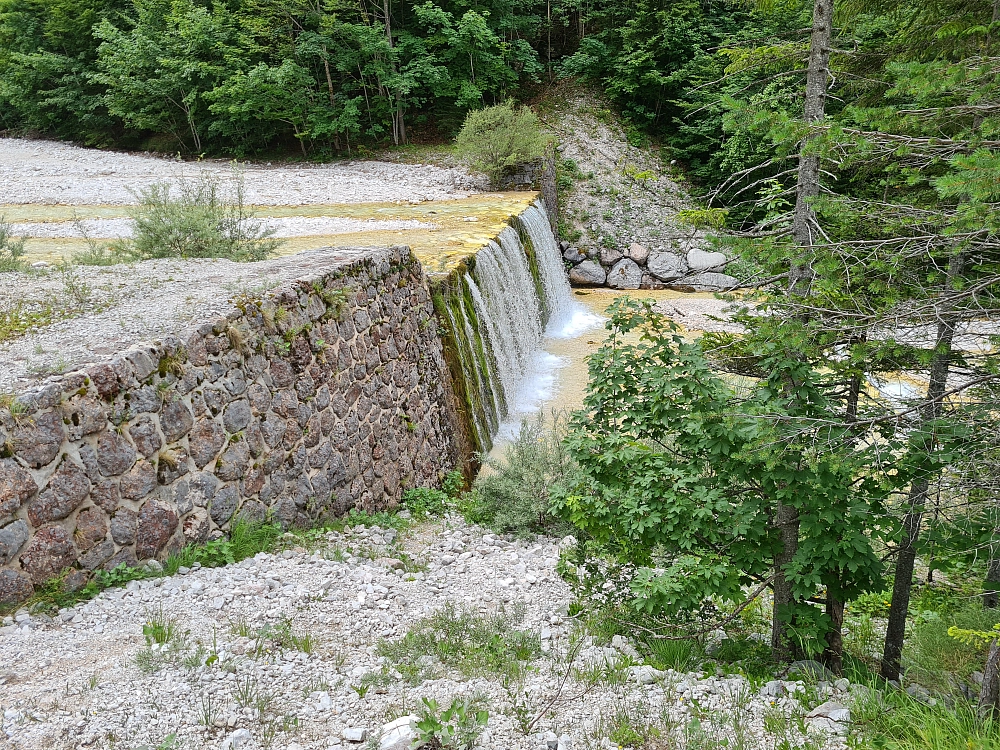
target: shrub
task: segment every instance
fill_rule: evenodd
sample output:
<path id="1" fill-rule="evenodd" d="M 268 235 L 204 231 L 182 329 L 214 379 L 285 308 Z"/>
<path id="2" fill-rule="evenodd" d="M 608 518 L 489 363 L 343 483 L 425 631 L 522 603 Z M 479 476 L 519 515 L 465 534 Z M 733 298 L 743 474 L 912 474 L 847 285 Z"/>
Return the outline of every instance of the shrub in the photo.
<path id="1" fill-rule="evenodd" d="M 28 265 L 22 258 L 26 241 L 25 237 L 16 240 L 11 232 L 11 225 L 0 216 L 0 272 L 27 271 Z"/>
<path id="2" fill-rule="evenodd" d="M 471 167 L 486 174 L 493 186 L 497 186 L 504 174 L 517 165 L 537 160 L 543 156 L 549 143 L 549 137 L 543 133 L 537 117 L 526 105 L 516 109 L 512 103 L 506 103 L 469 112 L 455 143 L 459 153 Z"/>
<path id="3" fill-rule="evenodd" d="M 120 248 L 125 256 L 140 260 L 163 258 L 224 258 L 236 261 L 261 261 L 273 255 L 282 242 L 273 238 L 273 231 L 264 227 L 262 222 L 252 218 L 244 201 L 243 183 L 239 174 L 235 172 L 232 191 L 224 191 L 216 178 L 204 176 L 196 180 L 180 182 L 175 192 L 173 185 L 159 183 L 142 190 L 138 195 L 139 203 L 131 213 L 134 223 L 133 238 Z"/>
<path id="4" fill-rule="evenodd" d="M 442 481 L 442 489 L 419 487 L 411 488 L 404 491 L 402 498 L 403 505 L 417 519 L 443 515 L 448 508 L 453 506 L 454 502 L 461 494 L 466 487 L 465 478 L 459 470 L 453 470 L 445 475 Z"/>
<path id="5" fill-rule="evenodd" d="M 987 631 L 1000 619 L 995 611 L 984 609 L 980 602 L 972 602 L 953 614 L 939 615 L 927 612 L 915 625 L 903 656 L 907 679 L 930 689 L 947 691 L 951 678 L 966 679 L 975 671 L 982 669 L 986 654 L 986 644 L 977 642 L 965 643 L 948 635 L 949 627 Z"/>
<path id="6" fill-rule="evenodd" d="M 480 707 L 482 700 L 458 698 L 453 700 L 447 708 L 442 709 L 435 700 L 424 697 L 418 709 L 418 719 L 415 724 L 417 739 L 412 747 L 430 750 L 469 750 L 474 746 L 488 723 L 489 715 L 488 711 Z"/>
<path id="7" fill-rule="evenodd" d="M 469 521 L 483 525 L 500 532 L 524 535 L 539 533 L 558 535 L 575 531 L 573 526 L 550 513 L 550 495 L 554 486 L 567 484 L 576 473 L 576 468 L 562 444 L 564 425 L 558 420 L 549 430 L 540 416 L 535 422 L 523 421 L 517 436 L 504 450 L 501 458 L 484 457 L 484 469 L 463 501 L 463 511 Z"/>

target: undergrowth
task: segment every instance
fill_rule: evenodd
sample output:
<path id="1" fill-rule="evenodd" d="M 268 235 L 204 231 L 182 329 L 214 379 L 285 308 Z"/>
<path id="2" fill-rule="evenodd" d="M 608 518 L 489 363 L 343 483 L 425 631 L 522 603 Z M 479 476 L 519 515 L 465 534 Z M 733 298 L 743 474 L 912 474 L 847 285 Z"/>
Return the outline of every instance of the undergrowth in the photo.
<path id="1" fill-rule="evenodd" d="M 489 615 L 482 615 L 473 610 L 448 603 L 441 609 L 416 623 L 401 639 L 394 641 L 380 641 L 376 651 L 408 682 L 415 685 L 444 669 L 454 669 L 469 678 L 485 674 L 499 675 L 510 680 L 520 679 L 528 669 L 528 663 L 541 656 L 540 634 L 516 629 L 526 615 L 523 605 L 501 610 Z"/>
<path id="2" fill-rule="evenodd" d="M 50 291 L 31 299 L 15 297 L 0 300 L 0 343 L 29 334 L 59 321 L 74 318 L 89 313 L 96 313 L 106 308 L 111 302 L 106 299 L 96 303 L 91 300 L 93 290 L 77 273 L 72 266 L 62 266 L 57 269 L 62 287 L 57 291 Z M 5 260 L 4 255 L 2 229 L 0 225 L 0 270 L 20 270 L 15 268 L 4 268 Z"/>
<path id="3" fill-rule="evenodd" d="M 504 449 L 500 457 L 484 457 L 484 470 L 474 482 L 473 489 L 462 497 L 461 510 L 469 522 L 485 526 L 501 533 L 513 533 L 523 537 L 541 533 L 559 537 L 576 531 L 574 526 L 550 513 L 550 497 L 554 486 L 571 482 L 576 475 L 576 467 L 563 444 L 564 421 L 557 419 L 549 426 L 540 415 L 535 421 L 523 420 L 517 435 Z"/>

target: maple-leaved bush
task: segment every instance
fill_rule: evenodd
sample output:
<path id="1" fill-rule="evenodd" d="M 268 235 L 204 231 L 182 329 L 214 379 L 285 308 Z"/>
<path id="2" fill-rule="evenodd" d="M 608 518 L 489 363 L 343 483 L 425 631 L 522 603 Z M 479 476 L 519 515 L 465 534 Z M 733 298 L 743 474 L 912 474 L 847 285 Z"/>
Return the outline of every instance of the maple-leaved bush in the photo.
<path id="1" fill-rule="evenodd" d="M 820 607 L 830 592 L 842 603 L 882 586 L 883 565 L 873 545 L 882 536 L 885 500 L 906 476 L 892 467 L 899 447 L 891 433 L 860 435 L 835 416 L 824 375 L 790 350 L 775 346 L 759 353 L 760 378 L 724 377 L 715 370 L 698 344 L 685 339 L 670 322 L 655 313 L 651 303 L 620 298 L 609 309 L 608 338 L 589 361 L 589 382 L 583 410 L 574 415 L 566 442 L 585 479 L 556 493 L 553 511 L 568 518 L 582 533 L 587 552 L 630 572 L 627 583 L 632 607 L 639 613 L 670 618 L 701 607 L 708 600 L 736 605 L 767 590 L 781 542 L 773 517 L 778 501 L 798 511 L 799 545 L 783 572 L 793 584 L 793 604 L 773 613 L 802 653 L 817 653 L 827 646 L 833 623 Z"/>

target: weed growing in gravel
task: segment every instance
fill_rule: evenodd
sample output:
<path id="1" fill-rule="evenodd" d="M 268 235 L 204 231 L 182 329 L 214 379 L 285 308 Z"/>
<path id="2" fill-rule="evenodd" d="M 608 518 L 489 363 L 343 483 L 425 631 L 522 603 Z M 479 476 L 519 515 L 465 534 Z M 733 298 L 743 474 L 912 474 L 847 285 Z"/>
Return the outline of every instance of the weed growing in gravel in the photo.
<path id="1" fill-rule="evenodd" d="M 27 237 L 15 238 L 11 231 L 11 225 L 5 221 L 4 217 L 0 215 L 0 272 L 22 272 L 27 270 L 29 266 L 22 258 Z"/>
<path id="2" fill-rule="evenodd" d="M 197 562 L 205 567 L 216 567 L 228 564 L 234 564 L 262 552 L 270 551 L 274 549 L 282 532 L 278 524 L 254 524 L 238 520 L 232 526 L 229 537 L 211 541 L 201 545 L 189 545 L 176 555 L 169 558 L 164 566 L 165 573 L 172 576 L 181 566 L 190 568 Z"/>
<path id="3" fill-rule="evenodd" d="M 483 698 L 476 696 L 470 698 L 454 698 L 447 708 L 442 708 L 435 700 L 424 697 L 417 709 L 416 736 L 415 748 L 421 748 L 449 750 L 468 750 L 474 746 L 488 723 L 489 715 Z"/>
<path id="4" fill-rule="evenodd" d="M 435 661 L 446 668 L 455 669 L 468 677 L 484 674 L 493 674 L 518 680 L 529 668 L 527 663 L 542 656 L 539 634 L 517 629 L 525 614 L 524 605 L 485 616 L 469 608 L 461 608 L 449 603 L 444 608 L 417 622 L 400 640 L 379 642 L 376 653 L 382 656 L 411 684 L 417 684 L 434 672 Z"/>
<path id="5" fill-rule="evenodd" d="M 144 624 L 142 629 L 147 645 L 164 645 L 170 643 L 175 640 L 181 635 L 181 631 L 176 621 L 165 616 L 161 607 L 158 612 L 151 616 L 149 620 Z"/>
<path id="6" fill-rule="evenodd" d="M 207 727 L 213 727 L 217 719 L 221 717 L 225 709 L 226 704 L 222 703 L 210 693 L 203 693 L 200 700 L 199 723 Z"/>
<path id="7" fill-rule="evenodd" d="M 137 746 L 134 750 L 173 750 L 178 747 L 179 742 L 175 733 L 172 733 L 154 747 L 147 745 Z"/>
<path id="8" fill-rule="evenodd" d="M 663 732 L 658 723 L 650 718 L 650 707 L 641 701 L 637 704 L 620 700 L 616 702 L 610 715 L 602 717 L 601 724 L 601 732 L 619 747 L 627 747 L 642 748 L 646 747 L 654 740 L 662 736 Z"/>
<path id="9" fill-rule="evenodd" d="M 86 313 L 96 313 L 104 309 L 111 303 L 107 300 L 97 303 L 91 303 L 92 290 L 71 267 L 64 266 L 59 269 L 63 286 L 58 292 L 51 291 L 32 299 L 13 298 L 0 301 L 0 342 L 26 335 L 59 321 L 78 317 Z M 2 228 L 0 226 L 0 272 L 4 269 Z"/>
<path id="10" fill-rule="evenodd" d="M 466 488 L 465 478 L 460 471 L 453 470 L 444 477 L 441 490 L 432 488 L 418 487 L 408 489 L 403 493 L 402 502 L 404 507 L 417 519 L 423 519 L 432 516 L 440 516 L 456 504 L 455 502 Z"/>
<path id="11" fill-rule="evenodd" d="M 121 263 L 125 260 L 112 243 L 101 243 L 91 237 L 89 231 L 84 223 L 78 219 L 74 221 L 74 226 L 87 245 L 87 249 L 75 252 L 71 256 L 71 262 L 77 265 L 106 267 Z"/>
<path id="12" fill-rule="evenodd" d="M 403 494 L 402 503 L 412 514 L 414 518 L 422 519 L 432 515 L 443 515 L 448 506 L 449 498 L 445 492 L 431 488 L 418 487 L 407 489 Z"/>
<path id="13" fill-rule="evenodd" d="M 310 654 L 315 650 L 316 644 L 314 637 L 308 633 L 297 633 L 292 630 L 291 620 L 286 618 L 276 625 L 266 624 L 260 627 L 254 627 L 245 618 L 241 617 L 229 624 L 233 635 L 254 640 L 249 655 L 258 659 L 274 649 L 291 649 Z"/>

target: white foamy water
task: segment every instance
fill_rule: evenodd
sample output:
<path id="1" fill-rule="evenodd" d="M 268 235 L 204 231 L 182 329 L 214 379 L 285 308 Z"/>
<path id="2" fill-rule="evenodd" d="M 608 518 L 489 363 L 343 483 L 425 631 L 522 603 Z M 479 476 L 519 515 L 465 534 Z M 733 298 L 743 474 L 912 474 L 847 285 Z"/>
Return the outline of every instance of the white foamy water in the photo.
<path id="1" fill-rule="evenodd" d="M 492 242 L 477 254 L 474 276 L 466 279 L 479 317 L 488 336 L 497 378 L 502 388 L 503 403 L 498 411 L 500 424 L 494 435 L 501 440 L 509 439 L 518 429 L 523 419 L 537 413 L 552 396 L 558 382 L 558 370 L 569 362 L 546 350 L 546 340 L 574 338 L 600 325 L 604 320 L 572 298 L 562 259 L 542 204 L 538 202 L 521 214 L 518 218 L 533 247 L 543 294 L 540 300 L 525 250 L 516 231 L 511 227 L 502 231 L 497 242 Z M 549 319 L 543 329 L 542 319 Z"/>

